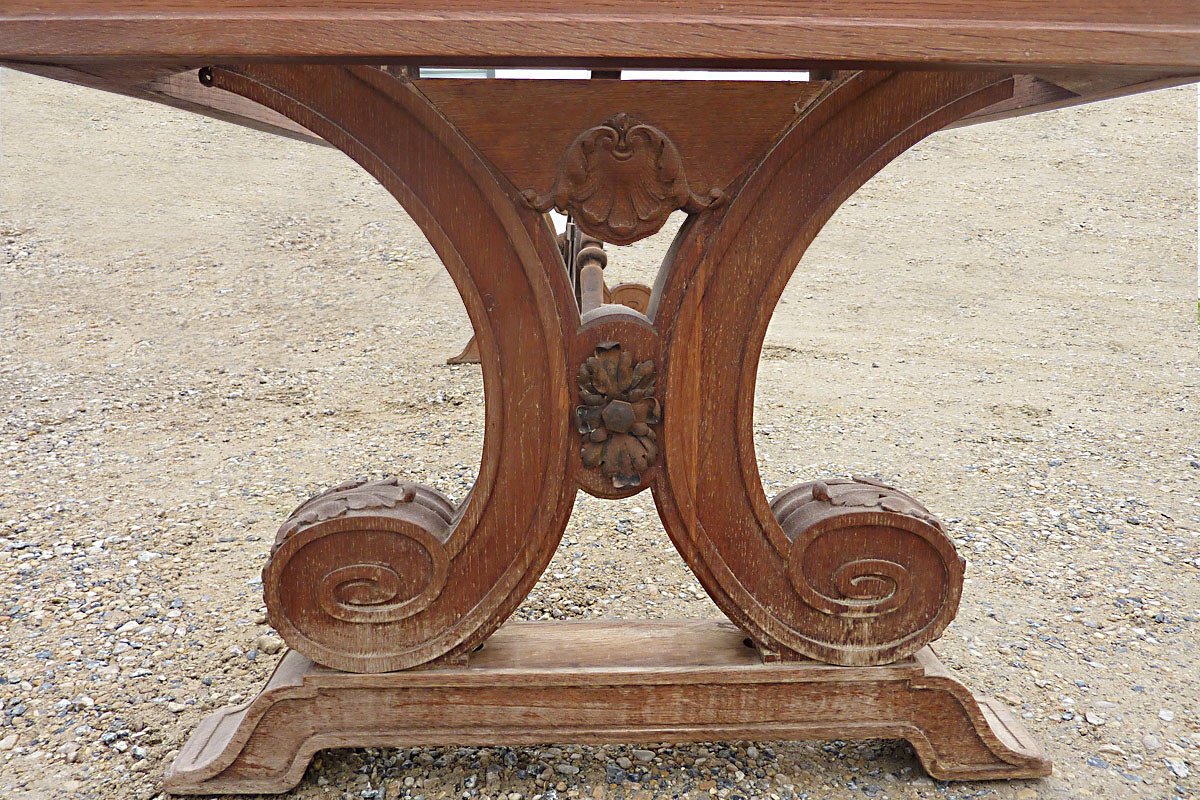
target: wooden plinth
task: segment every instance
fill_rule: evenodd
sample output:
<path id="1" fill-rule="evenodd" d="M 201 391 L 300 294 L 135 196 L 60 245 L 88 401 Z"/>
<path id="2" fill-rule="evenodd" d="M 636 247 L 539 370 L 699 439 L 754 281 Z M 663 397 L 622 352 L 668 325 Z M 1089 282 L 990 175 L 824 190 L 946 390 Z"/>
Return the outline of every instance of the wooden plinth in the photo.
<path id="1" fill-rule="evenodd" d="M 297 785 L 315 752 L 324 748 L 565 743 L 602 743 L 899 738 L 909 740 L 928 773 L 945 780 L 1031 778 L 1049 775 L 1052 767 L 1021 723 L 995 700 L 975 697 L 947 672 L 929 648 L 891 666 L 842 667 L 806 661 L 765 665 L 734 625 L 712 621 L 661 622 L 508 623 L 463 667 L 436 667 L 373 675 L 344 673 L 318 666 L 297 653 L 287 652 L 263 692 L 246 705 L 224 708 L 207 717 L 177 757 L 166 778 L 165 789 L 174 794 L 279 793 Z"/>

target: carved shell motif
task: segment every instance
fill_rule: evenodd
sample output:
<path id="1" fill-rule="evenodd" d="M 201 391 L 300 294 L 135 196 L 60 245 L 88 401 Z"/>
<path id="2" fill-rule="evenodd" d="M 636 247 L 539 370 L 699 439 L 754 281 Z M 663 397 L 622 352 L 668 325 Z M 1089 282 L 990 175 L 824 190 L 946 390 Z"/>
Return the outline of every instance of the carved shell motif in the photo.
<path id="1" fill-rule="evenodd" d="M 580 368 L 577 379 L 582 404 L 576 410 L 579 431 L 582 435 L 581 456 L 584 467 L 597 470 L 618 489 L 637 486 L 642 482 L 642 475 L 658 457 L 657 437 L 653 428 L 660 420 L 660 406 L 655 398 L 656 374 L 653 361 L 634 362 L 631 355 L 614 342 L 603 342 Z"/>
<path id="2" fill-rule="evenodd" d="M 567 149 L 559 164 L 557 177 L 549 194 L 541 196 L 531 189 L 523 193 L 524 200 L 536 210 L 544 212 L 553 208 L 570 215 L 583 231 L 605 242 L 625 246 L 660 231 L 672 211 L 681 209 L 693 214 L 713 207 L 724 201 L 724 194 L 716 188 L 703 197 L 693 192 L 686 177 L 682 159 L 676 147 L 661 130 L 641 122 L 625 113 L 619 113 L 606 121 L 581 133 Z"/>

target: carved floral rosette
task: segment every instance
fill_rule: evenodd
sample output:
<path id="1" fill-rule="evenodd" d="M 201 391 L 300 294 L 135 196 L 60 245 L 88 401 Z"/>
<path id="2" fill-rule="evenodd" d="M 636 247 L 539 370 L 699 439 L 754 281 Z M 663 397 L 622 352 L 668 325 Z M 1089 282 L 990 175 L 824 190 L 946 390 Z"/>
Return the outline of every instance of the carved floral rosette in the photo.
<path id="1" fill-rule="evenodd" d="M 655 427 L 660 422 L 661 410 L 656 396 L 656 372 L 653 360 L 637 361 L 618 342 L 607 341 L 599 344 L 578 370 L 577 381 L 581 404 L 576 408 L 577 428 L 583 438 L 580 453 L 584 467 L 598 472 L 617 489 L 639 486 L 643 481 L 643 474 L 657 461 L 659 450 Z"/>
<path id="2" fill-rule="evenodd" d="M 714 188 L 703 197 L 691 189 L 679 151 L 664 132 L 625 113 L 619 113 L 599 125 L 583 131 L 567 149 L 559 163 L 557 177 L 549 193 L 543 196 L 529 189 L 522 195 L 531 208 L 544 212 L 553 208 L 571 215 L 582 230 L 602 241 L 618 245 L 627 245 L 654 234 L 661 229 L 672 212 L 681 209 L 689 213 L 698 213 L 720 204 L 724 199 L 723 191 Z"/>
<path id="3" fill-rule="evenodd" d="M 857 477 L 851 480 L 831 480 L 802 483 L 785 490 L 771 502 L 772 509 L 789 541 L 787 574 L 806 612 L 802 629 L 813 648 L 804 654 L 833 663 L 861 666 L 895 662 L 938 638 L 956 614 L 961 595 L 964 565 L 938 519 L 911 496 L 872 479 Z"/>
<path id="4" fill-rule="evenodd" d="M 264 594 L 270 621 L 288 645 L 316 662 L 349 672 L 375 672 L 388 670 L 390 648 L 403 648 L 409 627 L 405 622 L 428 607 L 444 589 L 450 564 L 444 546 L 455 510 L 448 498 L 427 487 L 393 478 L 381 481 L 351 481 L 328 490 L 301 504 L 282 525 L 263 575 Z"/>

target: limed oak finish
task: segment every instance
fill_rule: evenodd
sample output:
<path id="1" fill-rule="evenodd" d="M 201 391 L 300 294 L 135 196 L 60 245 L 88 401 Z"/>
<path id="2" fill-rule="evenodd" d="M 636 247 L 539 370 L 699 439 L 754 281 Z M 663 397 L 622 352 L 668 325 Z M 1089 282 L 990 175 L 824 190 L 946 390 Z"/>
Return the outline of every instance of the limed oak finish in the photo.
<path id="1" fill-rule="evenodd" d="M 585 4 L 570 0 L 162 0 L 7 0 L 0 10 L 0 56 L 38 60 L 153 59 L 165 56 L 234 60 L 263 58 L 387 60 L 402 55 L 430 65 L 580 63 L 589 66 L 638 63 L 689 65 L 793 63 L 800 60 L 857 66 L 885 64 L 926 65 L 1192 67 L 1200 60 L 1200 18 L 1193 0 L 1055 0 L 823 0 L 819 2 L 683 0 L 594 0 Z"/>
<path id="2" fill-rule="evenodd" d="M 854 669 L 808 661 L 764 665 L 731 623 L 691 622 L 622 622 L 509 623 L 467 665 L 375 675 L 359 675 L 322 668 L 295 652 L 286 654 L 263 692 L 245 705 L 221 709 L 204 720 L 171 769 L 164 787 L 173 794 L 278 793 L 296 786 L 316 751 L 330 747 L 543 744 L 564 741 L 599 744 L 673 741 L 896 738 L 909 740 L 926 771 L 942 780 L 991 779 L 1049 774 L 1049 764 L 1022 725 L 996 700 L 976 698 L 946 671 L 929 648 L 884 668 Z"/>
<path id="3" fill-rule="evenodd" d="M 447 84 L 409 80 L 372 67 L 273 64 L 205 69 L 202 82 L 262 104 L 344 150 L 382 183 L 419 223 L 454 277 L 476 329 L 490 419 L 480 477 L 469 497 L 457 507 L 430 488 L 398 480 L 340 485 L 302 504 L 282 526 L 263 581 L 271 621 L 294 651 L 264 695 L 242 710 L 221 712 L 201 728 L 173 771 L 169 786 L 180 792 L 281 790 L 296 781 L 315 746 L 402 742 L 686 739 L 736 735 L 904 735 L 918 743 L 931 770 L 949 777 L 1031 777 L 1050 768 L 1018 725 L 990 704 L 977 705 L 958 683 L 930 704 L 912 703 L 911 681 L 941 673 L 924 647 L 939 636 L 958 609 L 964 566 L 935 516 L 910 496 L 868 479 L 799 483 L 769 503 L 758 480 L 750 416 L 759 349 L 776 300 L 805 248 L 843 199 L 889 161 L 929 133 L 1013 95 L 1013 78 L 1003 73 L 850 72 L 810 84 L 637 86 L 602 80 L 560 85 L 567 100 L 539 120 L 539 137 L 560 145 L 532 147 L 513 132 L 553 87 L 535 81 L 525 92 L 510 82 Z M 577 488 L 610 499 L 652 489 L 668 533 L 705 588 L 736 626 L 733 643 L 692 636 L 688 626 L 654 629 L 662 642 L 653 677 L 633 702 L 606 677 L 594 686 L 557 689 L 537 702 L 562 708 L 552 721 L 529 726 L 521 692 L 550 679 L 557 666 L 533 657 L 550 637 L 587 664 L 606 648 L 627 652 L 648 629 L 634 623 L 557 629 L 521 627 L 477 653 L 523 598 L 555 552 Z M 628 244 L 655 233 L 676 209 L 690 214 L 642 311 L 603 301 L 605 251 L 587 239 L 567 271 L 567 250 L 542 215 L 551 206 L 570 214 L 585 235 Z M 463 710 L 448 732 L 389 710 L 415 687 L 444 720 L 450 705 Z M 693 680 L 696 666 L 713 666 L 755 663 L 752 701 L 739 676 L 716 670 L 702 687 Z M 494 654 L 530 651 L 516 684 L 487 668 Z M 744 115 L 749 124 L 739 148 L 726 147 L 734 132 L 698 137 L 691 125 L 723 128 Z M 810 708 L 772 729 L 769 711 L 780 708 L 781 691 Z M 472 690 L 421 681 L 461 674 Z M 952 725 L 944 703 L 953 695 L 961 699 Z M 680 705 L 722 713 L 671 715 Z M 972 756 L 959 746 L 963 741 L 988 742 Z M 729 709 L 726 696 L 743 698 L 745 709 Z M 309 733 L 293 720 L 323 720 Z M 596 705 L 612 713 L 593 720 Z"/>
<path id="4" fill-rule="evenodd" d="M 1200 72 L 1200 7 L 1192 0 L 1055 0 L 826 0 L 816 3 L 757 0 L 733 3 L 648 0 L 535 0 L 277 0 L 77 0 L 58 4 L 41 0 L 10 0 L 0 6 L 0 62 L 12 68 L 165 104 L 297 138 L 312 138 L 285 118 L 237 99 L 218 99 L 198 91 L 188 73 L 209 64 L 255 60 L 340 60 L 408 66 L 580 66 L 613 70 L 634 67 L 737 69 L 976 68 L 985 64 L 1002 68 L 1016 77 L 1015 96 L 954 124 L 968 124 L 1186 83 Z"/>
<path id="5" fill-rule="evenodd" d="M 66 4 L 11 0 L 0 9 L 0 60 L 19 69 L 170 104 L 338 148 L 373 175 L 418 224 L 448 269 L 471 319 L 487 399 L 483 458 L 473 490 L 457 505 L 433 489 L 402 479 L 338 484 L 305 502 L 283 522 L 262 577 L 270 620 L 291 648 L 265 690 L 246 705 L 211 715 L 182 750 L 166 782 L 175 793 L 281 792 L 296 784 L 317 748 L 482 743 L 694 741 L 722 738 L 905 737 L 930 773 L 945 779 L 1031 778 L 1048 774 L 1051 766 L 1019 723 L 995 701 L 975 698 L 941 666 L 929 648 L 958 612 L 966 567 L 937 517 L 916 498 L 870 478 L 811 478 L 768 499 L 757 470 L 752 415 L 758 361 L 774 307 L 805 252 L 836 209 L 872 176 L 923 138 L 946 128 L 1185 82 L 1200 74 L 1200 9 L 1193 0 L 1025 2 L 1021 0 L 825 0 L 819 3 L 512 0 L 311 2 L 87 0 Z M 504 626 L 555 553 L 580 489 L 604 499 L 651 491 L 667 534 L 729 623 L 613 622 Z M 655 234 L 674 213 L 687 214 L 652 287 L 605 286 L 606 243 L 631 244 Z M 756 83 L 621 82 L 620 69 L 649 66 L 811 70 L 811 81 Z M 419 65 L 588 65 L 592 81 L 421 81 Z M 567 238 L 556 237 L 544 214 L 553 208 L 571 216 Z"/>

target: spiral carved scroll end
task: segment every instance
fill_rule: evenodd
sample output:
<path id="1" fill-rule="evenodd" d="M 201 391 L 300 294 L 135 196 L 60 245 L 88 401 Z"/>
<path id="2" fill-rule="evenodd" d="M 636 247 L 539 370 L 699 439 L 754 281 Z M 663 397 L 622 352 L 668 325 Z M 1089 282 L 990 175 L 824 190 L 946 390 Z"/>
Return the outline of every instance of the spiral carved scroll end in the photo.
<path id="1" fill-rule="evenodd" d="M 772 509 L 789 541 L 788 576 L 801 604 L 797 627 L 804 639 L 796 649 L 804 655 L 831 663 L 862 666 L 890 663 L 912 654 L 940 636 L 957 612 L 962 588 L 964 564 L 938 519 L 910 495 L 868 478 L 801 483 L 785 491 L 772 501 Z"/>
<path id="2" fill-rule="evenodd" d="M 326 666 L 353 672 L 380 672 L 412 667 L 404 653 L 424 637 L 413 619 L 440 595 L 446 582 L 450 562 L 443 546 L 456 510 L 446 497 L 427 487 L 393 478 L 382 481 L 356 481 L 339 485 L 304 502 L 281 526 L 271 556 L 263 572 L 264 593 L 270 621 L 290 647 Z"/>

